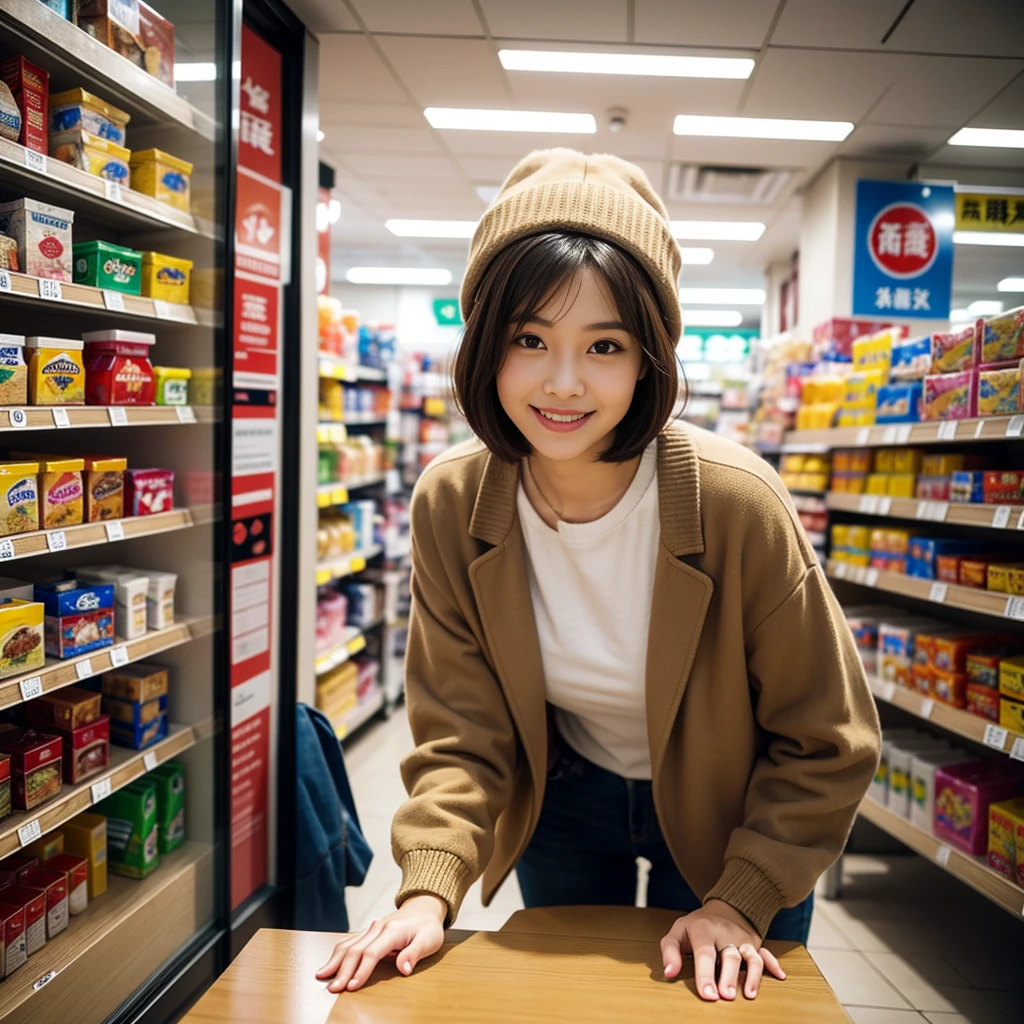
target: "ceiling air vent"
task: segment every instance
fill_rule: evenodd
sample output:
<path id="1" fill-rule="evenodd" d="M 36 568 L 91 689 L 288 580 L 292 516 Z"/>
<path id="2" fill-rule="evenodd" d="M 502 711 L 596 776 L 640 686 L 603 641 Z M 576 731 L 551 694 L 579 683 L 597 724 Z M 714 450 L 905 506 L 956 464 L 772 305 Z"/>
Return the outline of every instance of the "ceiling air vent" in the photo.
<path id="1" fill-rule="evenodd" d="M 701 165 L 675 163 L 671 165 L 668 200 L 672 202 L 692 202 L 754 204 L 770 205 L 781 193 L 792 176 L 792 171 L 749 167 Z"/>

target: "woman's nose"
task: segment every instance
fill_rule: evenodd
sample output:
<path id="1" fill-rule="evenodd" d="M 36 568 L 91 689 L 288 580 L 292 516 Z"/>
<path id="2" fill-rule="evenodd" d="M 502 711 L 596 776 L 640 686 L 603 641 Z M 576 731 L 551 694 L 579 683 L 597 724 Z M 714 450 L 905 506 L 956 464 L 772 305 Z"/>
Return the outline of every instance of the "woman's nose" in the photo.
<path id="1" fill-rule="evenodd" d="M 572 359 L 565 359 L 560 361 L 545 383 L 545 389 L 546 393 L 562 398 L 577 397 L 585 393 L 585 385 Z"/>

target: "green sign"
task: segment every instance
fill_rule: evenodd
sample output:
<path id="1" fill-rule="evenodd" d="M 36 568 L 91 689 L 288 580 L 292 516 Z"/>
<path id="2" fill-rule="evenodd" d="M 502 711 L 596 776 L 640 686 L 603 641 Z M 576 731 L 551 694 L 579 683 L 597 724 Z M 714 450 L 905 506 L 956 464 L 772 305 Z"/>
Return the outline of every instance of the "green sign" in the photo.
<path id="1" fill-rule="evenodd" d="M 685 362 L 742 363 L 749 357 L 751 341 L 759 337 L 760 333 L 757 329 L 749 328 L 721 329 L 707 328 L 686 328 L 677 349 L 680 358 Z"/>
<path id="2" fill-rule="evenodd" d="M 442 326 L 461 326 L 463 323 L 457 298 L 442 298 L 433 300 L 433 309 L 437 325 Z"/>

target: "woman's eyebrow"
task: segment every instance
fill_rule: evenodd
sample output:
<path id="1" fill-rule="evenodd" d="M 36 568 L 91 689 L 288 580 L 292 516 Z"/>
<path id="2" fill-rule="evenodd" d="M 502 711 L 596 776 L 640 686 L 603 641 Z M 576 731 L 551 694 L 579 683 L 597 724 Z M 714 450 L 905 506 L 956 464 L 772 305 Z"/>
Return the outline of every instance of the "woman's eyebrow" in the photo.
<path id="1" fill-rule="evenodd" d="M 619 321 L 613 320 L 591 323 L 582 329 L 586 331 L 609 330 L 628 330 L 625 324 Z M 535 323 L 547 327 L 553 326 L 553 321 L 547 320 L 535 314 L 529 317 L 524 323 Z"/>

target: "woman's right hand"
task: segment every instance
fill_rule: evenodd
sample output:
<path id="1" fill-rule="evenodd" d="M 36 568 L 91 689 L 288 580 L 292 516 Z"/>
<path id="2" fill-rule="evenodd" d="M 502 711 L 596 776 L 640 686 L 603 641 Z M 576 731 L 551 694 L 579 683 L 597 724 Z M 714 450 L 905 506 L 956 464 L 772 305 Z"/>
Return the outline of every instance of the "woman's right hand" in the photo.
<path id="1" fill-rule="evenodd" d="M 399 971 L 405 975 L 411 974 L 419 960 L 436 952 L 442 947 L 444 935 L 443 923 L 447 914 L 447 904 L 437 896 L 425 894 L 408 898 L 396 912 L 372 924 L 364 931 L 337 944 L 329 961 L 316 972 L 317 979 L 324 980 L 334 976 L 328 985 L 328 990 L 335 993 L 357 990 L 365 984 L 377 964 L 384 958 L 396 957 Z"/>

